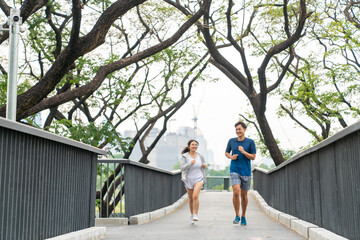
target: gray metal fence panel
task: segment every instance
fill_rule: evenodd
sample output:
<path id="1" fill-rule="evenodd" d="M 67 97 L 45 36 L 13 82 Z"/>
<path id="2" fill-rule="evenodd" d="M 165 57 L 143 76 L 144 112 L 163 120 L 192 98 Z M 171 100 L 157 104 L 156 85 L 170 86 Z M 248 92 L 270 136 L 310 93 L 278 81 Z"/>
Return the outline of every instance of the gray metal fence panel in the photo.
<path id="1" fill-rule="evenodd" d="M 142 166 L 127 164 L 129 165 L 125 165 L 125 216 L 128 217 L 142 213 L 152 211 L 172 204 L 185 194 L 185 189 L 181 180 L 181 175 L 180 173 L 172 175 L 162 171 L 158 171 L 140 167 Z"/>
<path id="2" fill-rule="evenodd" d="M 254 183 L 254 189 L 258 191 L 269 205 L 281 211 L 317 225 L 350 239 L 360 239 L 360 177 L 359 173 L 360 167 L 360 123 L 356 123 L 319 144 L 301 153 L 267 173 L 259 169 L 255 169 L 253 173 Z"/>
<path id="3" fill-rule="evenodd" d="M 18 123 L 4 123 L 0 120 L 0 239 L 43 239 L 94 226 L 96 163 L 98 153 L 86 150 L 83 144 L 80 148 L 72 146 L 73 141 L 66 142 L 64 138 L 59 138 L 45 132 L 33 129 Z M 22 130 L 17 132 L 16 127 Z M 9 125 L 9 128 L 2 125 Z"/>
<path id="4" fill-rule="evenodd" d="M 337 142 L 335 153 L 334 151 L 336 162 L 335 161 L 336 177 L 336 190 L 337 194 L 338 214 L 337 219 L 338 225 L 344 226 L 342 231 L 350 236 L 355 236 L 360 240 L 360 232 L 359 228 L 360 224 L 360 178 L 359 174 L 360 166 L 360 132 L 352 135 L 347 139 L 343 139 Z M 351 224 L 357 224 L 357 229 L 353 228 Z M 342 210 L 346 208 L 346 212 Z"/>
<path id="5" fill-rule="evenodd" d="M 125 159 L 99 159 L 98 163 L 102 171 L 107 171 L 109 163 L 114 164 L 115 165 L 114 169 L 120 164 L 122 167 L 122 174 L 118 174 L 114 177 L 120 181 L 120 175 L 124 177 L 120 185 L 116 186 L 116 190 L 114 195 L 110 196 L 113 200 L 115 194 L 119 196 L 117 205 L 122 206 L 123 201 L 125 206 L 125 211 L 118 211 L 114 210 L 106 212 L 106 214 L 99 214 L 99 217 L 106 217 L 121 216 L 128 217 L 139 214 L 152 211 L 172 204 L 182 197 L 186 192 L 185 188 L 181 179 L 181 175 L 180 171 L 172 172 L 137 162 Z M 110 176 L 103 176 L 106 178 L 99 177 L 98 192 L 102 186 L 109 185 L 110 188 L 114 187 L 113 182 L 109 183 L 105 180 Z M 100 198 L 100 206 L 106 208 L 106 203 L 103 199 L 103 196 L 99 194 Z M 121 190 L 122 183 L 125 190 L 118 195 Z"/>
<path id="6" fill-rule="evenodd" d="M 228 176 L 206 176 L 206 181 L 204 185 L 204 189 L 208 190 L 217 191 L 227 190 L 228 192 L 230 185 L 230 177 Z"/>

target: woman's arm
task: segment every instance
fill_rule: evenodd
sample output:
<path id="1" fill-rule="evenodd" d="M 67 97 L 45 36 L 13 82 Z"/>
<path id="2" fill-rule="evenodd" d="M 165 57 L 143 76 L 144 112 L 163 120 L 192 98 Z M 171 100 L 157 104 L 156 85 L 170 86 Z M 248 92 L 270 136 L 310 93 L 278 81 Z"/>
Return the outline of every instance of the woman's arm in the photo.
<path id="1" fill-rule="evenodd" d="M 187 157 L 183 155 L 180 160 L 180 167 L 181 171 L 185 171 L 187 169 L 191 166 L 191 161 L 187 162 L 186 158 Z"/>
<path id="2" fill-rule="evenodd" d="M 205 159 L 201 154 L 199 154 L 201 161 L 202 165 L 200 165 L 204 168 L 206 168 L 207 167 Z"/>

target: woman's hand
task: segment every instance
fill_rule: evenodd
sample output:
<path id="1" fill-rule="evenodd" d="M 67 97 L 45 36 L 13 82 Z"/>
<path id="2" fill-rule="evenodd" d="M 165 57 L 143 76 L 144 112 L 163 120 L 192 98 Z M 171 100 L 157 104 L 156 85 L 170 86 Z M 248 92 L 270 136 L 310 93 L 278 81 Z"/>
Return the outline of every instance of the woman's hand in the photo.
<path id="1" fill-rule="evenodd" d="M 206 164 L 202 164 L 202 166 L 204 169 L 208 166 Z"/>
<path id="2" fill-rule="evenodd" d="M 195 159 L 191 161 L 191 165 L 194 165 L 195 163 Z"/>

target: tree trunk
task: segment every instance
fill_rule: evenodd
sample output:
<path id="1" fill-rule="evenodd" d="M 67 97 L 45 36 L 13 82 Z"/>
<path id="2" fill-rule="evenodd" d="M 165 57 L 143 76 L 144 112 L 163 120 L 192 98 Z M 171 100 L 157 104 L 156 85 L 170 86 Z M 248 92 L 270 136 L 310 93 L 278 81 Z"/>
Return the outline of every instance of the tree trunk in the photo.
<path id="1" fill-rule="evenodd" d="M 249 98 L 250 101 L 254 110 L 263 138 L 271 156 L 276 166 L 280 165 L 281 163 L 285 161 L 285 160 L 279 147 L 274 137 L 271 129 L 265 115 L 265 110 L 263 113 L 261 110 L 260 106 L 259 95 L 256 96 L 259 98 Z"/>

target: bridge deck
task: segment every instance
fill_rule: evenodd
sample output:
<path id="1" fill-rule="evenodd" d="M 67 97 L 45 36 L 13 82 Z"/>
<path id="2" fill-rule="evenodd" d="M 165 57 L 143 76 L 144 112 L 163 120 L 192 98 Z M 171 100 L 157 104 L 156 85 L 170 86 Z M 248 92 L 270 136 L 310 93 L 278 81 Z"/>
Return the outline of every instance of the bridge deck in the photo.
<path id="1" fill-rule="evenodd" d="M 247 213 L 247 226 L 234 225 L 231 221 L 235 218 L 232 203 L 232 192 L 207 192 L 205 191 L 200 193 L 200 204 L 199 217 L 200 221 L 193 225 L 189 224 L 189 219 L 190 215 L 187 203 L 181 208 L 173 213 L 154 221 L 141 225 L 134 225 L 114 227 L 107 227 L 106 239 L 119 239 L 123 240 L 128 239 L 151 239 L 182 240 L 187 239 L 191 240 L 204 239 L 217 239 L 221 240 L 230 239 L 247 239 L 251 240 L 274 239 L 278 240 L 301 239 L 305 238 L 287 228 L 270 217 L 260 210 L 260 208 L 257 204 L 253 195 L 249 193 L 249 201 Z"/>

